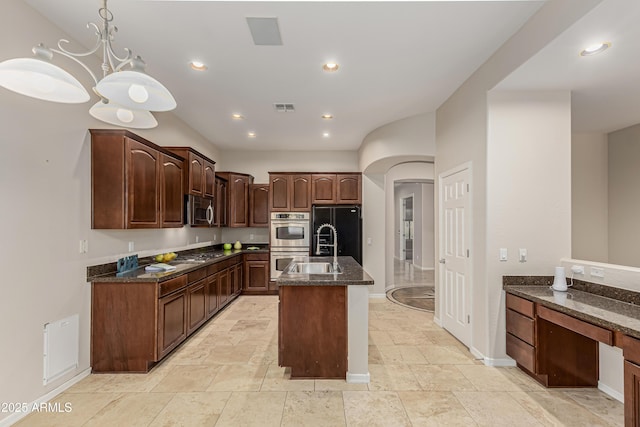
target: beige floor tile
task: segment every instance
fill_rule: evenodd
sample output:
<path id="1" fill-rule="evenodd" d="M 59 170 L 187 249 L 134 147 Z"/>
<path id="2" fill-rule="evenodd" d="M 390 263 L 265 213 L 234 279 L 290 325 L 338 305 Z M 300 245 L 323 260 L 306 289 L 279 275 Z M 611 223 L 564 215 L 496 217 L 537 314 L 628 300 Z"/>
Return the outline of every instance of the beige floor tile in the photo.
<path id="1" fill-rule="evenodd" d="M 458 365 L 457 367 L 470 382 L 480 391 L 521 391 L 522 389 L 518 383 L 511 380 L 512 376 L 505 374 L 503 368 L 480 365 Z"/>
<path id="2" fill-rule="evenodd" d="M 33 412 L 13 426 L 28 427 L 67 427 L 82 426 L 102 409 L 115 400 L 123 396 L 118 393 L 63 393 L 54 399 L 39 410 Z"/>
<path id="3" fill-rule="evenodd" d="M 344 406 L 342 393 L 338 391 L 289 391 L 287 395 L 284 408 L 281 427 L 303 427 L 325 427 L 329 426 L 334 427 L 346 426 Z"/>
<path id="4" fill-rule="evenodd" d="M 172 353 L 169 359 L 163 361 L 163 364 L 178 365 L 200 365 L 207 364 L 208 358 L 213 348 L 212 346 L 206 345 L 201 341 L 205 339 L 204 337 L 197 346 L 189 346 Z"/>
<path id="5" fill-rule="evenodd" d="M 368 350 L 368 360 L 370 365 L 373 364 L 383 364 L 384 362 L 382 355 L 376 345 L 369 345 Z"/>
<path id="6" fill-rule="evenodd" d="M 193 365 L 176 365 L 171 370 L 162 380 L 158 385 L 151 390 L 153 392 L 197 392 L 206 390 L 219 370 L 221 366 Z"/>
<path id="7" fill-rule="evenodd" d="M 106 381 L 102 382 L 99 391 L 104 392 L 120 392 L 124 393 L 129 392 L 149 392 L 161 382 L 168 373 L 167 365 L 163 366 L 157 366 L 148 373 L 124 374 L 107 374 Z M 89 377 L 106 375 L 104 374 L 96 374 Z"/>
<path id="8" fill-rule="evenodd" d="M 253 355 L 256 349 L 256 345 L 221 345 L 214 348 L 206 360 L 206 363 L 211 364 L 247 364 Z"/>
<path id="9" fill-rule="evenodd" d="M 421 386 L 409 366 L 405 365 L 388 365 L 370 365 L 369 368 L 371 380 L 368 386 L 369 390 L 374 391 L 378 391 L 385 390 L 389 391 L 410 390 L 421 390 Z"/>
<path id="10" fill-rule="evenodd" d="M 477 389 L 474 386 L 458 369 L 458 365 L 411 365 L 411 368 L 416 378 L 423 390 L 428 391 L 472 391 Z"/>
<path id="11" fill-rule="evenodd" d="M 315 391 L 368 391 L 368 384 L 360 384 L 348 383 L 344 380 L 315 380 Z"/>
<path id="12" fill-rule="evenodd" d="M 504 426 L 509 427 L 541 426 L 542 424 L 515 400 L 510 396 L 515 392 L 506 392 L 480 391 L 476 392 L 454 391 L 453 393 L 474 420 L 479 426 L 496 427 Z"/>
<path id="13" fill-rule="evenodd" d="M 605 394 L 597 389 L 570 389 L 566 390 L 557 390 L 569 397 L 582 406 L 595 413 L 601 418 L 607 421 L 613 425 L 622 425 L 624 421 L 624 408 L 619 401 Z"/>
<path id="14" fill-rule="evenodd" d="M 194 393 L 176 393 L 175 395 L 153 421 L 151 425 L 155 427 L 191 427 L 195 426 L 202 427 L 215 425 L 227 402 L 231 394 L 230 392 L 196 392 Z"/>
<path id="15" fill-rule="evenodd" d="M 135 427 L 140 426 L 148 426 L 152 421 L 163 409 L 173 397 L 174 393 L 126 393 L 117 399 L 111 402 L 87 422 L 84 426 L 88 427 L 119 426 Z"/>
<path id="16" fill-rule="evenodd" d="M 278 365 L 278 346 L 276 341 L 275 345 L 270 344 L 268 345 L 257 346 L 257 347 L 253 355 L 249 358 L 248 364 L 253 365 Z"/>
<path id="17" fill-rule="evenodd" d="M 398 325 L 398 329 L 391 335 L 392 339 L 396 345 L 424 345 L 432 343 L 424 334 L 422 331 L 410 331 L 410 325 Z"/>
<path id="18" fill-rule="evenodd" d="M 443 426 L 452 427 L 464 427 L 477 425 L 452 392 L 404 391 L 405 392 L 397 392 L 401 400 L 411 422 L 413 427 L 423 426 L 434 427 L 439 427 Z"/>
<path id="19" fill-rule="evenodd" d="M 314 380 L 290 379 L 290 373 L 289 369 L 275 365 L 269 365 L 260 389 L 260 391 L 314 391 L 315 383 L 314 385 Z"/>
<path id="20" fill-rule="evenodd" d="M 268 367 L 267 365 L 226 365 L 220 367 L 218 372 L 209 385 L 207 391 L 259 391 L 263 381 Z"/>
<path id="21" fill-rule="evenodd" d="M 66 390 L 66 393 L 89 393 L 100 392 L 104 391 L 104 387 L 109 383 L 113 381 L 114 378 L 120 376 L 116 374 L 91 374 L 81 380 Z"/>
<path id="22" fill-rule="evenodd" d="M 474 359 L 467 349 L 461 350 L 457 347 L 445 345 L 435 345 L 431 344 L 418 347 L 420 351 L 428 362 L 432 364 L 474 364 Z"/>
<path id="23" fill-rule="evenodd" d="M 233 392 L 217 422 L 215 427 L 259 427 L 280 426 L 287 392 Z"/>
<path id="24" fill-rule="evenodd" d="M 348 426 L 364 426 L 369 427 L 376 426 L 393 427 L 411 426 L 409 419 L 400 399 L 396 392 L 384 391 L 358 392 L 359 391 L 344 391 L 343 395 L 346 421 Z"/>
<path id="25" fill-rule="evenodd" d="M 395 344 L 389 332 L 380 330 L 374 330 L 369 332 L 369 343 L 376 345 L 395 345 Z"/>

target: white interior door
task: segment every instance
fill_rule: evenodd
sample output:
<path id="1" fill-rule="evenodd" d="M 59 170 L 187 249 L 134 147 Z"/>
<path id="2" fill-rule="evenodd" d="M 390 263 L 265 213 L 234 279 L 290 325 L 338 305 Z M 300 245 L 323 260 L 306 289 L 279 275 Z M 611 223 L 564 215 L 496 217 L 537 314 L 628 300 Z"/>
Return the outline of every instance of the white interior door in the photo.
<path id="1" fill-rule="evenodd" d="M 471 279 L 470 268 L 471 264 L 470 251 L 471 221 L 470 192 L 469 180 L 470 174 L 469 168 L 462 168 L 452 173 L 440 175 L 440 275 L 440 301 L 442 325 L 447 330 L 466 346 L 471 347 Z"/>

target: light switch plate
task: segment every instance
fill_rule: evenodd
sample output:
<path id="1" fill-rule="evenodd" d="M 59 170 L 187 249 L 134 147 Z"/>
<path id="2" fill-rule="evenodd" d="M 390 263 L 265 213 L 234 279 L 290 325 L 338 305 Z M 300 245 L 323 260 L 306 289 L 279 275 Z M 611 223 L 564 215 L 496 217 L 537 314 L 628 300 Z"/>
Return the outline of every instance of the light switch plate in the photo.
<path id="1" fill-rule="evenodd" d="M 502 261 L 507 261 L 508 257 L 508 253 L 507 248 L 500 248 L 499 251 L 499 260 Z"/>

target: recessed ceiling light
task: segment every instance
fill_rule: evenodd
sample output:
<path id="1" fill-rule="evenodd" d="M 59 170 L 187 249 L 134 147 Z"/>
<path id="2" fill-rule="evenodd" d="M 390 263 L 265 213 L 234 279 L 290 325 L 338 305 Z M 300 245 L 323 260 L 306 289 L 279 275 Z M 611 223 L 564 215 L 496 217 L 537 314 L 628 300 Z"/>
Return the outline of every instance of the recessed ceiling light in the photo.
<path id="1" fill-rule="evenodd" d="M 327 119 L 328 120 L 333 118 L 334 117 L 330 114 L 324 114 L 321 116 L 323 119 Z"/>
<path id="2" fill-rule="evenodd" d="M 580 56 L 589 56 L 598 54 L 609 48 L 612 44 L 609 42 L 601 42 L 603 43 L 599 43 L 589 46 L 580 52 Z"/>
<path id="3" fill-rule="evenodd" d="M 325 63 L 322 68 L 323 68 L 324 71 L 329 72 L 334 72 L 338 70 L 339 66 L 337 63 Z"/>
<path id="4" fill-rule="evenodd" d="M 238 113 L 233 113 L 232 116 L 233 119 L 238 120 L 244 119 L 244 116 Z"/>
<path id="5" fill-rule="evenodd" d="M 253 138 L 257 137 L 256 136 L 256 133 L 252 131 L 251 131 L 247 133 L 248 137 Z"/>
<path id="6" fill-rule="evenodd" d="M 328 138 L 330 136 L 329 132 L 324 132 L 323 135 L 324 138 Z"/>
<path id="7" fill-rule="evenodd" d="M 207 69 L 208 68 L 204 63 L 197 61 L 194 61 L 190 62 L 190 67 L 193 69 L 197 71 L 203 71 Z"/>

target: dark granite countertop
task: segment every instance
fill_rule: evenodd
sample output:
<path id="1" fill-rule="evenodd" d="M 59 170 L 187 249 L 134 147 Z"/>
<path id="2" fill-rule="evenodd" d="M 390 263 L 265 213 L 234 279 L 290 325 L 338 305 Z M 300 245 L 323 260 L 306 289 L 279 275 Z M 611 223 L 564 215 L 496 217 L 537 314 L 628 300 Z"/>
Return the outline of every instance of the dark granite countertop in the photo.
<path id="1" fill-rule="evenodd" d="M 115 283 L 120 282 L 124 283 L 131 282 L 160 282 L 168 280 L 212 264 L 224 261 L 234 257 L 249 253 L 268 253 L 270 249 L 265 245 L 254 245 L 260 249 L 250 250 L 246 248 L 253 246 L 249 245 L 239 250 L 224 251 L 218 248 L 208 248 L 179 252 L 177 258 L 167 264 L 175 266 L 175 270 L 164 272 L 149 272 L 145 271 L 145 266 L 154 262 L 151 257 L 145 258 L 140 260 L 140 267 L 131 271 L 117 275 L 115 269 L 115 263 L 111 263 L 97 266 L 92 266 L 87 268 L 87 282 L 106 282 Z M 190 259 L 197 259 L 203 254 L 207 257 L 198 261 L 186 261 Z"/>
<path id="2" fill-rule="evenodd" d="M 566 292 L 553 291 L 550 286 L 554 278 L 544 276 L 536 277 L 532 276 L 528 277 L 504 276 L 503 281 L 503 288 L 506 292 L 534 302 L 554 310 L 605 328 L 623 333 L 640 339 L 640 307 L 637 303 L 640 293 L 576 280 L 573 286 Z"/>
<path id="3" fill-rule="evenodd" d="M 339 256 L 338 263 L 342 269 L 342 273 L 338 274 L 309 274 L 289 273 L 285 270 L 279 277 L 277 281 L 278 286 L 340 286 L 363 285 L 373 285 L 374 281 L 352 257 L 346 256 Z M 296 259 L 305 262 L 333 262 L 333 257 L 301 257 Z"/>

